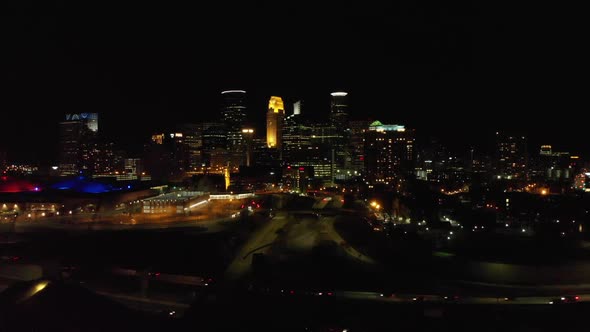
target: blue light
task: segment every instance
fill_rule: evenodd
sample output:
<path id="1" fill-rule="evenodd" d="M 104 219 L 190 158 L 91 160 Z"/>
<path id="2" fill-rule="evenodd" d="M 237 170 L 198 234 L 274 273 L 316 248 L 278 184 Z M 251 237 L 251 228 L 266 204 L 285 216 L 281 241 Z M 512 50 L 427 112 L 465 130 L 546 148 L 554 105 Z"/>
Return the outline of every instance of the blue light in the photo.
<path id="1" fill-rule="evenodd" d="M 86 179 L 85 177 L 80 176 L 75 178 L 60 182 L 53 185 L 52 188 L 60 190 L 69 190 L 82 193 L 89 193 L 93 194 L 104 193 L 108 192 L 113 191 L 113 187 L 108 184 L 97 182 Z"/>

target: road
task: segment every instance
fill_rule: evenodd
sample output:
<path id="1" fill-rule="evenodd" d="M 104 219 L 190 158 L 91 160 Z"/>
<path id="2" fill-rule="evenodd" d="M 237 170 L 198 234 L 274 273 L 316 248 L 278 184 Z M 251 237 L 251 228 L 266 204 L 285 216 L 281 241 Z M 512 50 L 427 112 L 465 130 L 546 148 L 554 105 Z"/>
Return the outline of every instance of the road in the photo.
<path id="1" fill-rule="evenodd" d="M 259 229 L 252 234 L 247 243 L 244 244 L 226 270 L 225 277 L 227 281 L 234 281 L 246 275 L 250 270 L 253 253 L 265 253 L 268 249 L 278 237 L 279 229 L 282 229 L 286 225 L 289 220 L 289 214 L 285 212 L 279 212 L 276 216 Z"/>
<path id="2" fill-rule="evenodd" d="M 324 225 L 326 225 L 325 229 L 327 233 L 331 238 L 334 242 L 338 243 L 345 252 L 351 257 L 364 263 L 371 264 L 376 264 L 376 261 L 372 258 L 360 252 L 353 247 L 347 244 L 346 242 L 334 228 L 334 224 L 335 218 L 333 217 L 322 218 Z"/>
<path id="3" fill-rule="evenodd" d="M 180 228 L 189 227 L 205 227 L 209 233 L 224 230 L 224 221 L 232 221 L 231 215 L 239 211 L 243 200 L 223 201 L 216 200 L 190 208 L 187 214 L 147 214 L 139 213 L 131 215 L 117 211 L 102 212 L 98 214 L 86 213 L 63 216 L 56 216 L 38 217 L 34 219 L 27 219 L 16 222 L 13 229 L 15 233 L 37 232 L 47 230 L 67 230 L 78 231 L 101 230 L 134 230 Z"/>
<path id="4" fill-rule="evenodd" d="M 289 211 L 281 211 L 272 219 L 259 229 L 254 232 L 240 250 L 228 267 L 225 276 L 228 281 L 235 281 L 245 276 L 250 272 L 252 257 L 255 253 L 277 254 L 309 252 L 322 242 L 327 241 L 336 243 L 353 259 L 366 264 L 376 264 L 375 260 L 365 255 L 346 243 L 334 228 L 335 217 L 320 216 L 322 210 L 328 207 L 332 208 L 342 208 L 342 196 L 336 195 L 328 199 L 324 198 L 317 201 L 311 210 Z"/>

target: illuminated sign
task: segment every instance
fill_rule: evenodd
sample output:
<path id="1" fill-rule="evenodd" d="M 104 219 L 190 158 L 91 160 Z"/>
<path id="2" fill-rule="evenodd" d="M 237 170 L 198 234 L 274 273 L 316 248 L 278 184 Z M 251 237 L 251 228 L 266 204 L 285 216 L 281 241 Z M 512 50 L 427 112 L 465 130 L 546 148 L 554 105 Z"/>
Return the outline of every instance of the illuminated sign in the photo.
<path id="1" fill-rule="evenodd" d="M 81 113 L 77 114 L 66 114 L 66 120 L 69 121 L 89 120 L 97 120 L 98 118 L 98 113 Z"/>
<path id="2" fill-rule="evenodd" d="M 83 121 L 90 130 L 96 132 L 98 131 L 98 113 L 81 113 L 77 114 L 66 114 L 66 121 Z"/>

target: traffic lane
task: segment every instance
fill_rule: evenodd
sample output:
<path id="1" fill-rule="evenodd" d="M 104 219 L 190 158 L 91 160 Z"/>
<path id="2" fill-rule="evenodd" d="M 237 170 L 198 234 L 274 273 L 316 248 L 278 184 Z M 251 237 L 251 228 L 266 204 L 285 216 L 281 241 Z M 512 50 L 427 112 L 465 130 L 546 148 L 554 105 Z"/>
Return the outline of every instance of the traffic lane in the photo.
<path id="1" fill-rule="evenodd" d="M 353 247 L 347 244 L 346 242 L 334 228 L 334 224 L 335 218 L 331 217 L 322 217 L 321 221 L 325 226 L 325 231 L 332 240 L 340 245 L 345 251 L 348 255 L 362 262 L 369 264 L 376 264 L 377 262 L 372 258 L 368 256 L 363 254 L 357 250 Z"/>
<path id="2" fill-rule="evenodd" d="M 590 303 L 590 294 L 584 294 L 573 296 L 553 295 L 555 296 L 542 296 L 520 297 L 516 298 L 508 297 L 480 297 L 451 295 L 415 294 L 386 294 L 377 292 L 365 291 L 338 291 L 325 289 L 327 290 L 320 290 L 310 291 L 294 290 L 287 292 L 281 289 L 280 294 L 293 295 L 320 296 L 327 296 L 346 299 L 357 300 L 368 300 L 384 302 L 403 303 L 409 303 L 456 304 L 464 304 L 487 305 L 491 304 L 514 305 L 553 305 L 583 303 Z"/>
<path id="3" fill-rule="evenodd" d="M 321 229 L 319 222 L 317 218 L 301 217 L 294 217 L 296 218 L 285 227 L 285 231 L 282 235 L 284 238 L 284 245 L 286 249 L 294 250 L 309 251 L 317 244 L 318 234 Z"/>
<path id="4" fill-rule="evenodd" d="M 289 221 L 288 214 L 281 212 L 254 233 L 238 252 L 235 257 L 226 270 L 226 279 L 231 280 L 235 280 L 245 275 L 250 270 L 251 264 L 251 258 L 254 253 L 265 251 L 277 238 L 279 234 L 279 230 L 283 228 Z"/>

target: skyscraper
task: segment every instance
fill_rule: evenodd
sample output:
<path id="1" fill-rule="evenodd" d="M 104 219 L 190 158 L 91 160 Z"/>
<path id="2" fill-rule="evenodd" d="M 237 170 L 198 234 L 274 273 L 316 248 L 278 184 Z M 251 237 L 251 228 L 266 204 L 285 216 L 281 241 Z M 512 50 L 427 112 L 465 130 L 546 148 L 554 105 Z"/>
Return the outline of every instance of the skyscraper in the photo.
<path id="1" fill-rule="evenodd" d="M 180 126 L 178 132 L 182 133 L 183 135 L 184 144 L 186 145 L 188 159 L 186 165 L 186 169 L 189 171 L 196 171 L 201 168 L 202 164 L 202 149 L 203 145 L 202 128 L 202 124 L 189 123 L 185 123 Z"/>
<path id="2" fill-rule="evenodd" d="M 362 120 L 358 121 L 350 121 L 350 130 L 351 128 L 350 136 L 351 164 L 352 169 L 358 172 L 362 172 L 364 168 L 364 159 L 365 155 L 364 150 L 364 145 L 365 133 L 369 128 L 370 121 L 366 120 Z"/>
<path id="3" fill-rule="evenodd" d="M 268 107 L 267 118 L 267 145 L 269 148 L 273 148 L 282 149 L 282 131 L 284 119 L 284 106 L 282 98 L 277 96 L 272 96 L 269 101 Z"/>
<path id="4" fill-rule="evenodd" d="M 297 116 L 302 114 L 301 113 L 303 106 L 303 101 L 301 100 L 297 100 L 293 105 L 293 116 Z"/>
<path id="5" fill-rule="evenodd" d="M 497 145 L 497 176 L 508 178 L 508 179 L 525 177 L 527 174 L 528 159 L 527 142 L 526 137 L 515 135 L 508 135 L 504 133 L 498 132 L 496 133 Z"/>
<path id="6" fill-rule="evenodd" d="M 330 120 L 330 124 L 337 128 L 344 129 L 344 130 L 348 128 L 348 92 L 331 92 L 331 103 Z"/>
<path id="7" fill-rule="evenodd" d="M 303 102 L 302 101 L 298 101 L 293 104 L 293 114 L 286 117 L 284 121 L 282 142 L 283 148 L 283 160 L 288 163 L 296 164 L 299 162 L 307 160 L 308 149 L 311 147 L 311 138 L 312 134 L 311 127 L 303 121 L 303 118 L 301 114 Z"/>
<path id="8" fill-rule="evenodd" d="M 391 185 L 396 178 L 405 175 L 409 172 L 413 171 L 414 147 L 414 132 L 399 125 L 385 125 L 378 121 L 371 123 L 365 134 L 365 168 L 367 181 L 372 184 L 378 184 Z"/>
<path id="9" fill-rule="evenodd" d="M 222 98 L 221 117 L 222 121 L 225 125 L 227 132 L 227 146 L 228 150 L 242 150 L 243 140 L 242 130 L 245 124 L 246 116 L 246 106 L 245 101 L 246 95 L 246 91 L 242 90 L 228 90 L 221 92 Z"/>
<path id="10" fill-rule="evenodd" d="M 83 170 L 94 170 L 95 163 L 96 147 L 98 136 L 98 113 L 81 113 L 79 114 L 66 114 L 65 121 L 59 123 L 60 131 L 60 162 L 59 171 L 61 175 L 74 175 Z"/>
<path id="11" fill-rule="evenodd" d="M 344 170 L 352 170 L 352 163 L 350 137 L 351 136 L 348 115 L 348 92 L 332 92 L 331 97 L 330 126 L 334 127 L 334 132 L 336 136 L 332 143 L 335 159 L 335 167 Z"/>

